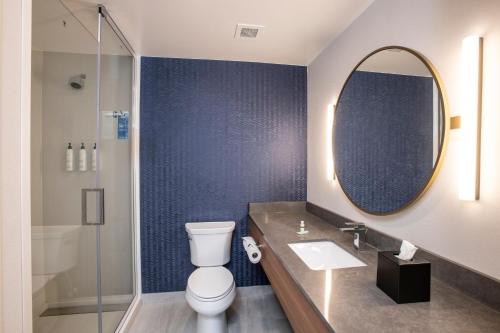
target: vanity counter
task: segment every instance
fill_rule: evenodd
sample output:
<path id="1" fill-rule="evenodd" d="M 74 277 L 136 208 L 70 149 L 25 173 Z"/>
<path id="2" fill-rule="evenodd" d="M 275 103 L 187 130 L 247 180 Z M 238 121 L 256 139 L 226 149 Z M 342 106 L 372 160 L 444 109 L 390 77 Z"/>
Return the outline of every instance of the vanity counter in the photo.
<path id="1" fill-rule="evenodd" d="M 440 281 L 432 277 L 431 286 L 431 302 L 397 304 L 376 286 L 377 250 L 373 248 L 359 252 L 352 247 L 353 237 L 351 233 L 344 233 L 320 218 L 306 211 L 305 202 L 251 203 L 250 210 L 250 229 L 256 227 L 260 232 L 266 244 L 291 278 L 298 289 L 314 311 L 323 321 L 324 326 L 333 332 L 368 332 L 372 333 L 383 332 L 468 332 L 500 332 L 500 313 Z M 294 241 L 331 240 L 368 265 L 361 267 L 327 270 L 310 270 L 288 245 Z M 296 234 L 300 220 L 304 220 L 309 233 L 302 236 Z"/>

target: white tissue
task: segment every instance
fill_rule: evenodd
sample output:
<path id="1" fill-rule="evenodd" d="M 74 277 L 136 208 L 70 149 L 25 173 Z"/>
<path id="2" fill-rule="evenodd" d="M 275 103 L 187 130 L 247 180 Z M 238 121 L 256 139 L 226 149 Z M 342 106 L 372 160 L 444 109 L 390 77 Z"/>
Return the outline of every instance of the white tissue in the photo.
<path id="1" fill-rule="evenodd" d="M 418 249 L 418 248 L 409 242 L 405 240 L 403 240 L 400 250 L 400 251 L 399 255 L 396 255 L 396 257 L 402 260 L 411 260 Z"/>
<path id="2" fill-rule="evenodd" d="M 243 246 L 245 250 L 247 253 L 249 260 L 254 264 L 258 263 L 260 260 L 262 255 L 255 241 L 252 237 L 246 236 L 248 237 L 242 237 L 243 242 Z"/>

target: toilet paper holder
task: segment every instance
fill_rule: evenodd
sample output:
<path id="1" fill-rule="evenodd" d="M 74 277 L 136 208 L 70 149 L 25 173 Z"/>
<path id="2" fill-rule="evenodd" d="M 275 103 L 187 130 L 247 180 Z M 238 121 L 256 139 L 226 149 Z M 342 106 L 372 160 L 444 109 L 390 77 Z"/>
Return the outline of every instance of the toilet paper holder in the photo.
<path id="1" fill-rule="evenodd" d="M 250 238 L 251 238 L 251 239 L 257 248 L 260 248 L 264 247 L 264 244 L 258 244 L 253 237 L 249 236 L 245 236 L 247 237 L 242 237 L 242 241 L 243 240 Z"/>
<path id="2" fill-rule="evenodd" d="M 260 250 L 263 246 L 262 244 L 257 244 L 254 238 L 250 236 L 245 236 L 247 237 L 242 237 L 243 245 L 244 248 L 247 253 L 249 259 L 253 264 L 257 264 L 260 260 L 262 256 L 262 254 Z"/>

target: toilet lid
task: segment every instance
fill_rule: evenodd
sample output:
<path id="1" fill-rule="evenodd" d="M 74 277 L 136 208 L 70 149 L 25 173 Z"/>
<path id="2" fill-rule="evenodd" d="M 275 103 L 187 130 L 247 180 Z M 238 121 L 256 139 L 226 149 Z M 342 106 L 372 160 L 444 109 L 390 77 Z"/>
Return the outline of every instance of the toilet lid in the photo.
<path id="1" fill-rule="evenodd" d="M 204 267 L 196 269 L 190 276 L 188 279 L 188 288 L 197 296 L 201 298 L 215 298 L 225 294 L 232 288 L 234 281 L 233 277 L 230 271 L 224 267 L 220 266 L 215 267 Z"/>

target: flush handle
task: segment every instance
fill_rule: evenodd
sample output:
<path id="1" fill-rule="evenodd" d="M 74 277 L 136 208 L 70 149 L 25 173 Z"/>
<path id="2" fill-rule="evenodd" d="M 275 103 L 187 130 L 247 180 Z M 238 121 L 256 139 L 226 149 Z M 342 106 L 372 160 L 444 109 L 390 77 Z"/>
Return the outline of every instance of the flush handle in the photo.
<path id="1" fill-rule="evenodd" d="M 104 225 L 105 220 L 104 207 L 104 188 L 83 188 L 82 191 L 82 225 Z M 90 222 L 88 218 L 94 216 L 94 219 L 90 220 Z"/>

